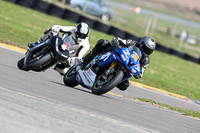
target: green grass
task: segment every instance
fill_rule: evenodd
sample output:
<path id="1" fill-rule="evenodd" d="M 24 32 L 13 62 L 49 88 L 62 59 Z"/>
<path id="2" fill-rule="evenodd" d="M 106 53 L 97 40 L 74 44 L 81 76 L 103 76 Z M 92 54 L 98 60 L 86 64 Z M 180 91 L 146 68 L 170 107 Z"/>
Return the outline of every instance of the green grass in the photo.
<path id="1" fill-rule="evenodd" d="M 196 14 L 195 16 L 190 14 L 185 14 L 185 11 L 184 13 L 178 9 L 179 10 L 172 8 L 171 10 L 169 5 L 168 8 L 167 7 L 166 9 L 167 5 L 164 6 L 166 6 L 165 8 L 161 7 L 163 6 L 156 8 L 155 9 L 156 3 L 155 6 L 154 6 L 147 4 L 142 4 L 145 2 L 141 1 L 142 2 L 138 1 L 136 2 L 133 0 L 109 0 L 112 1 L 119 2 L 128 4 L 129 5 L 136 6 L 146 9 L 162 13 L 166 14 L 170 16 L 176 16 L 174 17 L 182 18 L 187 20 L 191 20 L 198 23 L 200 22 L 199 17 L 196 17 Z M 153 0 L 148 0 L 151 1 L 153 4 L 154 0 Z"/>
<path id="2" fill-rule="evenodd" d="M 200 37 L 199 39 L 200 34 L 199 29 L 193 28 L 189 26 L 182 25 L 172 22 L 166 21 L 156 18 L 157 20 L 155 28 L 151 28 L 150 32 L 148 35 L 155 39 L 157 43 L 158 42 L 168 47 L 170 47 L 180 51 L 191 55 L 196 57 L 200 57 Z M 152 17 L 142 14 L 133 13 L 130 9 L 130 11 L 126 9 L 120 9 L 117 7 L 113 6 L 109 6 L 113 11 L 113 18 L 110 22 L 106 22 L 107 24 L 116 26 L 117 27 L 123 30 L 127 31 L 140 37 L 144 36 L 145 30 L 147 23 L 150 18 L 154 18 L 156 17 Z M 177 33 L 175 34 L 180 34 L 183 30 L 188 32 L 190 36 L 191 35 L 195 35 L 198 40 L 197 39 L 197 44 L 193 45 L 189 44 L 185 42 L 181 45 L 179 45 L 179 41 L 180 39 L 174 36 L 170 35 L 166 32 L 167 28 L 171 28 L 170 29 L 175 31 Z M 70 8 L 70 9 L 82 14 L 93 19 L 97 19 L 97 20 L 101 21 L 99 18 L 92 16 L 78 10 L 75 10 L 69 6 L 65 5 L 65 6 L 59 2 L 55 2 L 59 0 L 47 0 L 65 8 Z M 134 2 L 130 0 L 124 0 L 126 1 L 118 0 L 113 0 L 123 3 L 125 2 L 130 4 L 128 5 L 132 5 Z M 163 11 L 163 13 L 176 17 L 175 13 L 169 13 L 169 11 Z M 160 10 L 154 9 L 149 9 L 155 11 L 160 12 Z"/>
<path id="3" fill-rule="evenodd" d="M 157 51 L 151 55 L 151 62 L 149 66 L 145 72 L 143 78 L 138 80 L 132 78 L 132 80 L 155 87 L 175 93 L 189 97 L 195 99 L 200 100 L 200 84 L 199 80 L 200 70 L 200 66 L 196 64 L 188 62 L 179 58 L 162 53 Z M 40 38 L 42 34 L 44 29 L 48 27 L 51 27 L 56 24 L 65 25 L 76 25 L 76 24 L 54 17 L 50 16 L 19 6 L 6 2 L 0 0 L 0 42 L 6 43 L 19 46 L 27 49 L 27 43 L 35 41 Z M 92 48 L 97 40 L 101 38 L 110 40 L 114 37 L 101 33 L 100 33 L 91 29 L 89 40 L 91 44 Z"/>
<path id="4" fill-rule="evenodd" d="M 200 112 L 196 112 L 192 110 L 180 109 L 182 108 L 175 107 L 160 103 L 154 101 L 149 99 L 141 98 L 135 98 L 137 99 L 144 102 L 151 103 L 153 105 L 157 105 L 162 108 L 166 108 L 171 110 L 179 112 L 184 115 L 193 117 L 200 118 Z"/>
<path id="5" fill-rule="evenodd" d="M 148 85 L 163 89 L 167 91 L 182 95 L 184 95 L 188 97 L 196 99 L 200 99 L 200 84 L 199 80 L 200 70 L 200 66 L 196 64 L 180 59 L 176 57 L 159 52 L 156 51 L 156 52 L 152 54 L 150 64 L 144 74 L 144 77 L 138 80 L 137 81 L 137 82 L 144 83 Z M 132 80 L 134 80 L 133 77 Z"/>
<path id="6" fill-rule="evenodd" d="M 3 42 L 11 44 L 20 46 L 24 48 L 27 48 L 27 43 L 36 41 L 37 40 L 42 36 L 44 29 L 51 27 L 56 24 L 57 25 L 67 25 L 74 26 L 77 24 L 51 16 L 49 16 L 45 14 L 19 6 L 14 5 L 10 3 L 2 1 L 0 1 L 0 41 Z M 103 38 L 111 40 L 114 37 L 101 33 L 97 32 L 93 30 L 90 30 L 90 36 L 89 41 L 94 45 L 97 39 Z"/>
<path id="7" fill-rule="evenodd" d="M 132 12 L 125 9 L 120 9 L 120 12 L 118 12 L 119 10 L 118 8 L 112 7 L 115 16 L 113 18 L 110 23 L 115 26 L 130 32 L 140 37 L 143 36 L 144 36 L 147 23 L 150 18 L 155 19 L 156 25 L 154 29 L 151 27 L 150 31 L 148 35 L 155 39 L 156 41 L 168 47 L 170 47 L 178 50 L 182 52 L 187 53 L 191 55 L 196 57 L 200 57 L 200 42 L 199 42 L 200 38 L 199 38 L 200 34 L 199 29 L 188 26 L 183 25 L 174 23 L 172 22 L 162 20 L 154 17 L 150 17 L 146 15 L 141 14 L 137 14 Z M 180 34 L 182 31 L 186 31 L 190 34 L 188 35 L 195 35 L 197 39 L 199 39 L 197 42 L 198 43 L 194 45 L 184 42 L 183 45 L 179 46 L 179 41 L 180 39 L 174 36 L 173 36 L 166 32 L 167 28 L 171 28 L 170 29 L 175 31 L 176 34 Z M 188 47 L 191 47 L 189 50 Z"/>

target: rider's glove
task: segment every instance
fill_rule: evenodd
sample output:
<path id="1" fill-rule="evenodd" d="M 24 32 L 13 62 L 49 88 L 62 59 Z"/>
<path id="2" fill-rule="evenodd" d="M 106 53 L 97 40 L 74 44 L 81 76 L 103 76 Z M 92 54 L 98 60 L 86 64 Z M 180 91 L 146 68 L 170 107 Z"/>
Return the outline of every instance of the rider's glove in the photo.
<path id="1" fill-rule="evenodd" d="M 119 40 L 117 37 L 115 38 L 113 38 L 111 42 L 111 44 L 117 48 L 119 48 L 120 47 Z"/>
<path id="2" fill-rule="evenodd" d="M 105 50 L 105 51 L 109 51 L 110 50 L 112 46 L 110 42 L 110 41 L 103 39 L 99 39 L 101 40 L 98 40 L 95 46 L 92 51 L 92 55 L 95 56 L 99 53 Z"/>
<path id="3" fill-rule="evenodd" d="M 128 45 L 127 45 L 121 40 L 118 41 L 121 49 L 121 45 L 123 47 L 128 47 Z"/>
<path id="4" fill-rule="evenodd" d="M 95 47 L 101 48 L 100 47 L 107 41 L 105 39 L 101 39 L 97 41 Z"/>
<path id="5" fill-rule="evenodd" d="M 106 42 L 104 46 L 103 45 L 103 49 L 106 51 L 104 52 L 107 52 L 112 50 L 112 44 L 110 42 Z"/>
<path id="6" fill-rule="evenodd" d="M 135 79 L 139 79 L 143 76 L 142 75 L 140 72 L 139 74 L 133 75 Z"/>
<path id="7" fill-rule="evenodd" d="M 44 34 L 46 34 L 50 32 L 51 30 L 51 28 L 48 28 L 44 30 Z"/>
<path id="8" fill-rule="evenodd" d="M 125 41 L 121 39 L 117 37 L 117 38 L 112 39 L 111 43 L 113 43 L 111 44 L 117 48 L 126 47 L 128 47 L 128 45 L 126 45 L 126 42 L 123 42 Z"/>
<path id="9" fill-rule="evenodd" d="M 59 25 L 54 25 L 52 28 L 52 32 L 53 36 L 56 36 L 59 32 L 61 28 Z"/>
<path id="10" fill-rule="evenodd" d="M 135 46 L 137 42 L 133 40 L 128 40 L 130 39 L 126 40 L 126 44 L 129 46 L 135 47 L 133 46 Z"/>

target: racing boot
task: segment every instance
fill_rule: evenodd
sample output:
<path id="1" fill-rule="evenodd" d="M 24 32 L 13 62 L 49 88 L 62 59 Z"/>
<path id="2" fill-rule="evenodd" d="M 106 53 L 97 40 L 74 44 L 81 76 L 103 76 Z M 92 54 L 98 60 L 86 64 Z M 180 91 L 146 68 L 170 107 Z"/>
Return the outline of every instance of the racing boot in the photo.
<path id="1" fill-rule="evenodd" d="M 124 91 L 128 89 L 129 85 L 130 85 L 128 80 L 126 80 L 116 86 L 119 90 Z"/>
<path id="2" fill-rule="evenodd" d="M 59 73 L 61 73 L 59 74 L 63 76 L 69 69 L 70 65 L 67 63 L 61 63 L 56 65 L 52 68 L 55 70 Z"/>
<path id="3" fill-rule="evenodd" d="M 82 63 L 84 68 L 94 57 L 91 53 L 89 53 L 84 57 L 82 58 L 83 62 Z"/>

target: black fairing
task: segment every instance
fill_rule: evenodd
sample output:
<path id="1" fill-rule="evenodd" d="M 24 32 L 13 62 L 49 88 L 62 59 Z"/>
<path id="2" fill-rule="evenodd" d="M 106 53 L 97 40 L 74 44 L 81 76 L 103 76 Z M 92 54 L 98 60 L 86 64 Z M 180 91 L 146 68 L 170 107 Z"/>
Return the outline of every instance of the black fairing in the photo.
<path id="1" fill-rule="evenodd" d="M 50 38 L 49 43 L 49 45 L 50 43 L 53 50 L 53 54 L 57 57 L 57 61 L 60 62 L 66 62 L 67 58 L 68 60 L 69 55 L 69 51 L 64 51 L 63 53 L 60 49 L 60 45 L 62 44 L 62 38 L 57 36 L 54 36 Z"/>
<path id="2" fill-rule="evenodd" d="M 47 64 L 43 64 L 44 66 L 34 66 L 37 68 L 31 68 L 36 70 L 34 71 L 39 71 L 46 69 L 51 66 L 59 62 L 66 62 L 69 56 L 69 51 L 65 51 L 65 52 L 60 51 L 60 48 L 59 48 L 62 43 L 62 38 L 57 35 L 58 36 L 53 36 L 45 41 L 31 48 L 29 48 L 26 54 L 24 61 L 24 68 L 29 65 L 32 61 L 33 55 L 39 54 L 39 55 L 43 56 L 50 53 L 51 57 L 47 59 L 49 60 Z M 42 68 L 44 67 L 44 69 Z"/>
<path id="3" fill-rule="evenodd" d="M 29 48 L 27 52 L 25 57 L 24 64 L 28 64 L 31 59 L 33 55 L 43 48 L 48 47 L 49 43 L 48 45 L 48 40 L 45 41 L 37 45 L 32 48 Z"/>

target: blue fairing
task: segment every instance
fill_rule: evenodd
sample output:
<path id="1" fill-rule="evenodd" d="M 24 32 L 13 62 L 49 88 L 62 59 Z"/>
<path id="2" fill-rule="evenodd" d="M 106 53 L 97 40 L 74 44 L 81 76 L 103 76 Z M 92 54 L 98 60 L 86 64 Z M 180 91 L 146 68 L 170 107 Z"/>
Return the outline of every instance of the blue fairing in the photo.
<path id="1" fill-rule="evenodd" d="M 129 79 L 133 74 L 137 74 L 141 73 L 141 71 L 139 61 L 141 54 L 137 51 L 133 51 L 133 52 L 128 48 L 118 48 L 109 52 L 101 54 L 99 54 L 96 58 L 99 62 L 100 67 L 104 68 L 106 66 L 112 63 L 112 62 L 119 61 L 124 65 L 127 70 L 127 71 L 124 75 L 124 77 L 122 81 Z"/>

